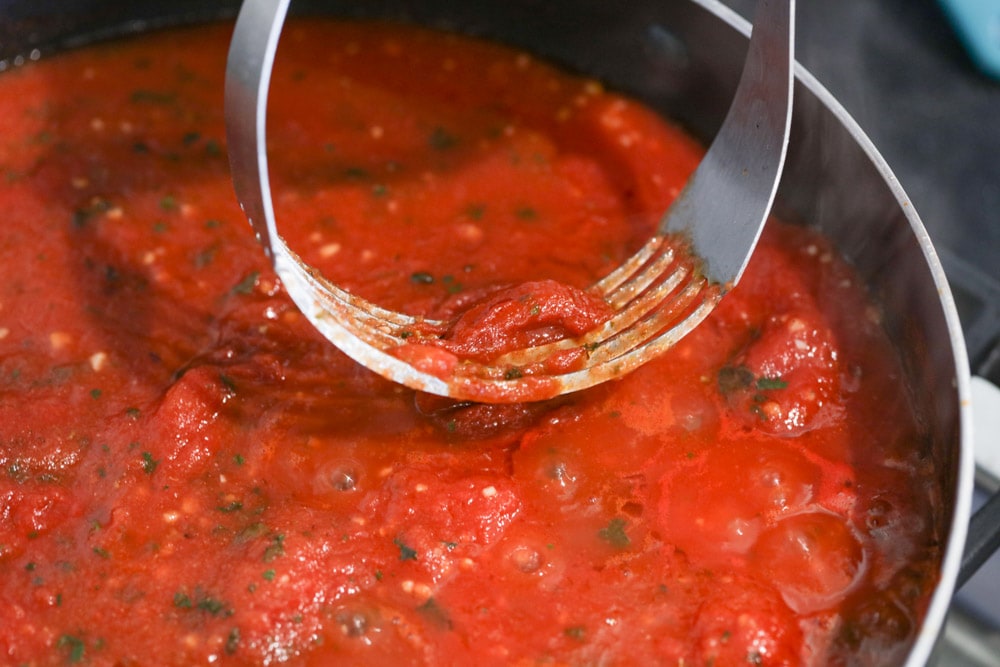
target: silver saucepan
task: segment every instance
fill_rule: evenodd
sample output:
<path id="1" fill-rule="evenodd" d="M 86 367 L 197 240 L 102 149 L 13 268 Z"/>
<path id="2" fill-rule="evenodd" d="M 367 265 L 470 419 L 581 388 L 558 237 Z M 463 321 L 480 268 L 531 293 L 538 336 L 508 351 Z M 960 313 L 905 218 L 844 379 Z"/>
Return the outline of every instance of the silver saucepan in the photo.
<path id="1" fill-rule="evenodd" d="M 919 217 L 883 158 L 841 105 L 803 68 L 798 66 L 791 143 L 776 210 L 784 219 L 808 221 L 826 233 L 858 270 L 884 312 L 884 322 L 899 351 L 934 445 L 946 522 L 941 531 L 946 540 L 939 581 L 907 659 L 907 665 L 924 665 L 930 660 L 957 585 L 981 562 L 992 536 L 984 538 L 974 520 L 971 543 L 977 548 L 962 561 L 969 525 L 974 469 L 971 427 L 970 380 L 963 335 L 944 273 Z M 298 0 L 292 11 L 395 18 L 495 38 L 587 73 L 641 99 L 709 141 L 722 119 L 739 76 L 750 28 L 747 22 L 716 0 L 630 0 L 626 4 L 603 0 L 389 0 L 359 3 L 342 0 Z M 207 4 L 196 0 L 148 0 L 139 4 L 120 0 L 63 0 L 59 3 L 7 0 L 0 9 L 0 62 L 4 69 L 53 49 L 167 25 L 233 16 L 239 4 L 232 0 Z"/>

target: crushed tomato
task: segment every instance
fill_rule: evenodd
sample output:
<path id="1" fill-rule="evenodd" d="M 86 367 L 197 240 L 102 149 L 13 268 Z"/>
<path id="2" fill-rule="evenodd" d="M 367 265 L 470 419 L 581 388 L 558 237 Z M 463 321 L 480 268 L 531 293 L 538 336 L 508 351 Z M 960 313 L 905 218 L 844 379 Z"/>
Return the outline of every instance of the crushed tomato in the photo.
<path id="1" fill-rule="evenodd" d="M 504 665 L 563 664 L 892 664 L 906 655 L 936 581 L 942 514 L 934 466 L 893 350 L 861 285 L 827 240 L 807 228 L 771 221 L 744 279 L 707 321 L 666 355 L 619 381 L 545 403 L 478 406 L 414 394 L 355 365 L 314 332 L 280 289 L 234 200 L 227 171 L 221 96 L 228 26 L 209 26 L 161 33 L 44 59 L 0 76 L 6 130 L 0 136 L 0 512 L 0 662 L 15 665 L 365 664 Z M 462 312 L 500 286 L 552 280 L 579 290 L 641 245 L 700 158 L 701 148 L 682 132 L 634 101 L 501 46 L 401 26 L 317 21 L 288 24 L 272 85 L 270 147 L 278 221 L 290 245 L 333 280 L 383 305 L 431 315 Z M 473 326 L 461 343 L 481 346 Z"/>

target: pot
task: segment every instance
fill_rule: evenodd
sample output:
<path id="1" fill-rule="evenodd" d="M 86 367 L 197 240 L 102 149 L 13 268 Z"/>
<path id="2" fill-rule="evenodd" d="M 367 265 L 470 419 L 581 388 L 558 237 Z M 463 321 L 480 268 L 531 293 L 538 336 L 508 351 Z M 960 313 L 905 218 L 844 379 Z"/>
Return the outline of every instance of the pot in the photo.
<path id="1" fill-rule="evenodd" d="M 824 231 L 856 268 L 883 311 L 885 328 L 898 345 L 914 396 L 933 441 L 946 522 L 942 528 L 945 544 L 940 579 L 906 664 L 920 665 L 930 661 L 955 589 L 989 553 L 996 536 L 987 534 L 983 512 L 978 516 L 965 569 L 960 572 L 969 524 L 974 471 L 968 363 L 961 328 L 944 272 L 918 216 L 887 164 L 851 117 L 807 70 L 797 67 L 791 141 L 775 212 L 787 220 L 804 220 Z M 720 124 L 738 80 L 750 26 L 717 0 L 632 0 L 628 13 L 606 0 L 519 0 L 470 2 L 390 0 L 378 3 L 303 0 L 293 5 L 293 12 L 323 11 L 352 16 L 397 18 L 498 39 L 594 76 L 671 116 L 707 142 Z M 239 3 L 227 0 L 207 8 L 197 0 L 133 3 L 122 0 L 11 0 L 4 5 L 0 37 L 0 71 L 55 49 L 162 26 L 234 16 Z"/>

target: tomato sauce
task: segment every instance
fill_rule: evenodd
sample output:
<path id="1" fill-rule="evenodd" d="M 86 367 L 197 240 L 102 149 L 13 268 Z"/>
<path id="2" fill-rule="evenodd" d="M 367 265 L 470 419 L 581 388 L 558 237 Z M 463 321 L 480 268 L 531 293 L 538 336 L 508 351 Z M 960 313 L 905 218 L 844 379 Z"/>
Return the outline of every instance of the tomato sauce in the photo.
<path id="1" fill-rule="evenodd" d="M 548 402 L 501 405 L 454 403 L 394 385 L 351 362 L 314 331 L 281 290 L 232 195 L 225 153 L 222 83 L 229 28 L 209 25 L 88 48 L 31 64 L 0 76 L 5 131 L 0 134 L 0 489 L 0 663 L 15 665 L 275 664 L 694 665 L 892 664 L 906 656 L 936 581 L 942 515 L 936 471 L 895 355 L 860 282 L 826 239 L 804 227 L 771 221 L 744 278 L 706 322 L 667 354 L 621 380 Z M 640 245 L 700 159 L 698 143 L 642 105 L 505 47 L 401 26 L 314 21 L 288 24 L 272 86 L 270 150 L 278 224 L 291 246 L 332 280 L 380 304 L 434 317 L 464 313 L 500 288 L 536 282 L 584 289 Z M 481 350 L 473 326 L 462 340 Z"/>

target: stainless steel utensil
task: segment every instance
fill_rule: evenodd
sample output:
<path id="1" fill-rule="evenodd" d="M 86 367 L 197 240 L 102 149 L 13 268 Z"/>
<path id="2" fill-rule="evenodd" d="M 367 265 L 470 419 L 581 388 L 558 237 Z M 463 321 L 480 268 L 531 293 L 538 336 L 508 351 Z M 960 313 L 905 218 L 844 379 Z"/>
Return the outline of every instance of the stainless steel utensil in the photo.
<path id="1" fill-rule="evenodd" d="M 625 263 L 590 289 L 612 307 L 613 315 L 581 336 L 503 354 L 486 363 L 461 358 L 454 373 L 444 377 L 427 372 L 392 353 L 403 345 L 434 344 L 437 335 L 447 329 L 447 323 L 413 317 L 379 307 L 338 287 L 305 263 L 287 246 L 277 229 L 270 192 L 266 147 L 267 94 L 272 67 L 289 0 L 244 0 L 234 31 L 227 64 L 225 95 L 228 146 L 234 186 L 241 205 L 290 296 L 318 330 L 353 359 L 384 376 L 419 390 L 463 400 L 502 402 L 543 399 L 589 387 L 628 372 L 665 351 L 706 318 L 726 291 L 739 280 L 770 212 L 786 154 L 791 116 L 795 0 L 760 0 L 743 72 L 727 117 L 694 175 L 662 220 L 657 234 Z M 574 349 L 583 351 L 581 363 L 556 375 L 545 361 Z"/>

